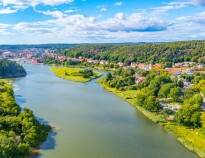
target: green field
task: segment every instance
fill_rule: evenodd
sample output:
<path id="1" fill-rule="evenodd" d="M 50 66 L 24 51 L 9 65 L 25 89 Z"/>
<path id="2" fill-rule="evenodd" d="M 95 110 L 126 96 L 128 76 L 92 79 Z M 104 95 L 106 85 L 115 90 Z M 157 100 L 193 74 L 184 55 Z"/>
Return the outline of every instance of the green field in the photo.
<path id="1" fill-rule="evenodd" d="M 77 82 L 85 83 L 91 81 L 93 79 L 97 78 L 101 76 L 101 73 L 97 72 L 93 72 L 93 75 L 92 75 L 88 77 L 83 77 L 85 76 L 82 73 L 82 71 L 86 70 L 84 68 L 70 67 L 52 67 L 51 70 L 57 77 L 67 80 L 69 80 Z"/>
<path id="2" fill-rule="evenodd" d="M 146 110 L 142 107 L 138 106 L 135 104 L 136 90 L 128 90 L 122 91 L 115 89 L 117 88 L 112 88 L 105 84 L 106 83 L 102 81 L 104 80 L 102 79 L 98 81 L 100 85 L 108 91 L 111 92 L 125 100 L 133 106 L 135 107 L 141 112 L 148 118 L 154 122 L 158 123 L 163 126 L 166 130 L 171 132 L 172 134 L 176 136 L 178 141 L 179 141 L 190 150 L 194 152 L 202 158 L 205 158 L 205 114 L 203 111 L 202 116 L 202 127 L 197 129 L 193 129 L 183 126 L 175 124 L 177 123 L 171 122 L 167 122 L 165 119 L 164 115 L 162 114 L 150 112 Z"/>

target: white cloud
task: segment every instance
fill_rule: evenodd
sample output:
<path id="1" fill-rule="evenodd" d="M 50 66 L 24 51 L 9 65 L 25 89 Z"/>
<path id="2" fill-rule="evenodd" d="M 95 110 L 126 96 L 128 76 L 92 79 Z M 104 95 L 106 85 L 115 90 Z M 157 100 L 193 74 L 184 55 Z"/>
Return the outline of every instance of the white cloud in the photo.
<path id="1" fill-rule="evenodd" d="M 102 6 L 97 6 L 97 8 L 99 8 L 101 12 L 106 12 L 107 10 L 107 6 L 105 5 L 100 5 Z"/>
<path id="2" fill-rule="evenodd" d="M 9 34 L 9 31 L 8 30 L 10 26 L 9 24 L 4 24 L 0 23 L 0 34 Z"/>
<path id="3" fill-rule="evenodd" d="M 19 10 L 15 9 L 12 9 L 8 7 L 6 8 L 0 9 L 0 14 L 12 14 L 17 12 Z"/>
<path id="4" fill-rule="evenodd" d="M 158 14 L 166 13 L 173 10 L 177 10 L 190 6 L 194 5 L 193 4 L 192 2 L 184 2 L 186 1 L 182 2 L 175 2 L 177 1 L 173 2 L 167 3 L 159 7 L 154 8 L 152 9 L 155 14 L 157 13 Z"/>
<path id="5" fill-rule="evenodd" d="M 69 9 L 71 10 L 66 10 L 63 12 L 68 13 L 74 13 L 79 11 L 79 9 Z"/>
<path id="6" fill-rule="evenodd" d="M 116 2 L 114 5 L 117 6 L 122 6 L 123 4 L 123 2 L 121 1 Z"/>
<path id="7" fill-rule="evenodd" d="M 74 1 L 72 0 L 1 0 L 1 4 L 4 6 L 8 6 L 10 5 L 18 7 L 21 6 L 19 7 L 26 6 L 35 6 L 40 4 L 47 5 L 52 5 L 50 6 L 58 5 L 66 3 L 70 3 Z"/>
<path id="8" fill-rule="evenodd" d="M 205 12 L 191 16 L 187 16 L 174 18 L 175 17 L 167 18 L 164 14 L 170 11 L 177 10 L 189 6 L 193 6 L 193 3 L 187 2 L 182 2 L 181 4 L 178 2 L 174 2 L 168 3 L 153 9 L 140 11 L 127 14 L 120 12 L 107 19 L 103 19 L 97 16 L 87 16 L 80 14 L 69 14 L 75 12 L 74 10 L 69 10 L 65 11 L 53 10 L 43 11 L 35 10 L 38 12 L 45 15 L 50 16 L 49 20 L 40 21 L 34 22 L 23 22 L 15 24 L 12 26 L 4 24 L 0 24 L 0 35 L 10 32 L 20 39 L 20 41 L 34 43 L 65 42 L 69 43 L 92 42 L 136 42 L 143 41 L 147 42 L 154 41 L 162 41 L 181 40 L 188 39 L 205 38 Z M 11 39 L 15 42 L 12 38 L 8 39 L 8 43 Z M 99 10 L 104 7 L 100 7 L 98 6 Z M 0 43 L 2 40 L 0 37 Z"/>

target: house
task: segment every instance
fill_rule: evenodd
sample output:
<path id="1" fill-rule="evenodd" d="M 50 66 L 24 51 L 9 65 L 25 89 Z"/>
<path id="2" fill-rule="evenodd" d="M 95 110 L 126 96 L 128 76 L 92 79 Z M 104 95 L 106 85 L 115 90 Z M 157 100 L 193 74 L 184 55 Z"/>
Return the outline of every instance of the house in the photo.
<path id="1" fill-rule="evenodd" d="M 108 61 L 102 60 L 100 62 L 101 65 L 108 65 L 109 64 Z"/>
<path id="2" fill-rule="evenodd" d="M 123 67 L 124 65 L 124 63 L 120 62 L 119 62 L 116 64 L 120 67 Z"/>
<path id="3" fill-rule="evenodd" d="M 184 81 L 183 82 L 183 88 L 186 88 L 184 89 L 191 87 L 193 84 L 190 83 L 192 82 Z"/>
<path id="4" fill-rule="evenodd" d="M 145 79 L 145 77 L 140 77 L 136 79 L 135 78 L 135 83 L 138 84 L 143 83 Z"/>
<path id="5" fill-rule="evenodd" d="M 67 57 L 65 56 L 58 56 L 57 59 L 58 57 L 58 61 L 63 62 L 67 60 Z"/>
<path id="6" fill-rule="evenodd" d="M 158 69 L 156 70 L 161 69 L 163 68 L 163 65 L 161 64 L 154 64 L 153 66 L 152 64 L 152 69 Z"/>
<path id="7" fill-rule="evenodd" d="M 132 68 L 135 68 L 139 65 L 137 63 L 133 62 L 130 64 L 131 69 Z"/>
<path id="8" fill-rule="evenodd" d="M 86 62 L 87 60 L 87 59 L 83 57 L 80 57 L 78 58 L 80 62 Z"/>
<path id="9" fill-rule="evenodd" d="M 191 67 L 195 65 L 197 63 L 193 62 L 182 62 L 178 63 L 176 63 L 175 62 L 174 67 Z"/>
<path id="10" fill-rule="evenodd" d="M 193 74 L 193 72 L 192 68 L 184 67 L 180 67 L 176 68 L 178 67 L 174 67 L 172 68 L 166 68 L 165 70 L 171 74 L 177 76 L 183 74 Z"/>
<path id="11" fill-rule="evenodd" d="M 87 58 L 87 62 L 93 64 L 98 64 L 100 62 L 98 60 L 88 59 Z"/>
<path id="12" fill-rule="evenodd" d="M 164 103 L 160 103 L 161 107 L 164 109 L 168 109 L 176 112 L 177 111 L 182 107 L 178 104 L 172 104 Z"/>
<path id="13" fill-rule="evenodd" d="M 137 65 L 138 68 L 143 70 L 148 71 L 152 69 L 152 65 L 151 64 L 147 65 L 143 63 L 141 63 Z"/>
<path id="14" fill-rule="evenodd" d="M 134 75 L 135 79 L 135 83 L 137 84 L 141 84 L 140 83 L 144 82 L 145 79 L 146 78 L 137 74 Z"/>

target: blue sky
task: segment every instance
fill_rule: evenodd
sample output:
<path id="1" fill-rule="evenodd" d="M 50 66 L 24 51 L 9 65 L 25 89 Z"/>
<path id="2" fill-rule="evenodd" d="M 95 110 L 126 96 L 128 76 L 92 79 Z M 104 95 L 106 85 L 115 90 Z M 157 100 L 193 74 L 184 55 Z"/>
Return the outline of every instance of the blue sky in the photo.
<path id="1" fill-rule="evenodd" d="M 186 40 L 205 39 L 205 0 L 121 0 L 0 0 L 0 44 L 27 44 L 50 43 L 99 43 L 122 42 L 152 42 L 171 41 Z"/>

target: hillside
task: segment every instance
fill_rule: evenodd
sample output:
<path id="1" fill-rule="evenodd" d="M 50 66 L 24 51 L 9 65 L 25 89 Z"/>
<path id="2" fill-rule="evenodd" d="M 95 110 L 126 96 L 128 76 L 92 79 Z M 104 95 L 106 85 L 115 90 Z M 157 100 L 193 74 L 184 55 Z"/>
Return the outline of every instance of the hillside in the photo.
<path id="1" fill-rule="evenodd" d="M 133 62 L 156 63 L 164 63 L 168 64 L 173 63 L 185 61 L 192 61 L 196 62 L 205 63 L 205 41 L 184 41 L 180 42 L 159 43 L 155 43 L 129 44 L 120 44 L 116 45 L 108 44 L 93 44 L 81 45 L 77 47 L 73 48 L 68 48 L 61 52 L 62 54 L 73 57 L 80 57 L 78 56 L 103 60 L 107 60 L 117 62 L 130 62 L 135 61 Z"/>

